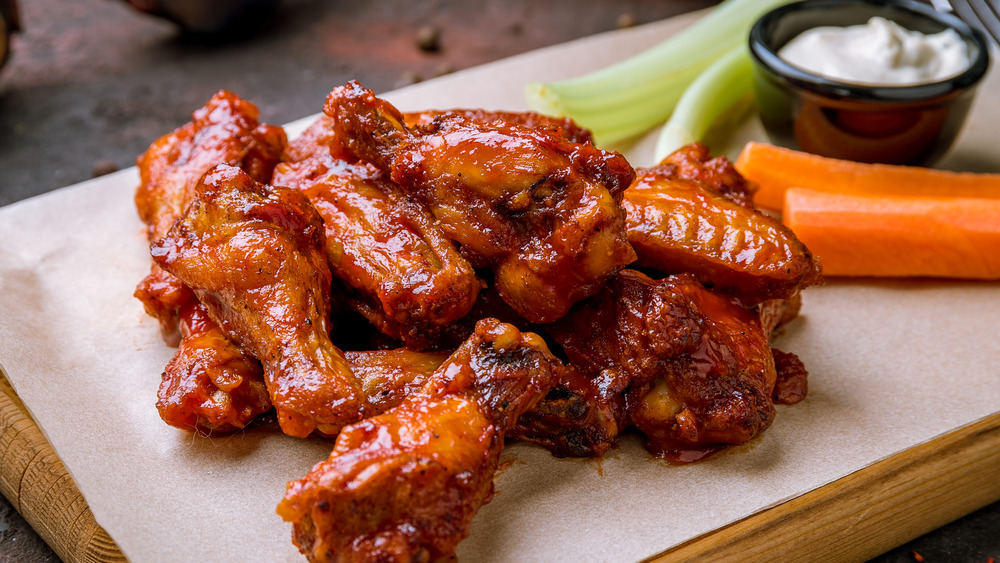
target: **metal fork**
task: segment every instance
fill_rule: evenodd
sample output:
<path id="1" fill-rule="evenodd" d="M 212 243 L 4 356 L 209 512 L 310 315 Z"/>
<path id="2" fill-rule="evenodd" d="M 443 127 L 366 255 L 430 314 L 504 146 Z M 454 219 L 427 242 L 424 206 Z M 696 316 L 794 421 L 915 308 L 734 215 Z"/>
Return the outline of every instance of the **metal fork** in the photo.
<path id="1" fill-rule="evenodd" d="M 994 42 L 1000 45 L 1000 0 L 936 0 L 932 2 L 936 8 L 941 9 L 942 5 L 949 5 L 957 15 L 971 25 L 975 26 L 992 38 Z"/>

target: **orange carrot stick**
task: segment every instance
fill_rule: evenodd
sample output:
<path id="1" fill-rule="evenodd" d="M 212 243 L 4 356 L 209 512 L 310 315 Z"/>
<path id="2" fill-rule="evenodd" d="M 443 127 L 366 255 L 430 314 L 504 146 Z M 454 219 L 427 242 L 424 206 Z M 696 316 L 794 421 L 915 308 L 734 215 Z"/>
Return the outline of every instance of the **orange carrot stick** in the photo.
<path id="1" fill-rule="evenodd" d="M 918 167 L 861 163 L 824 157 L 763 143 L 750 142 L 745 146 L 737 160 L 736 167 L 742 175 L 760 187 L 753 197 L 757 207 L 777 211 L 782 209 L 785 191 L 793 187 L 849 194 L 866 194 L 927 196 L 940 197 L 1000 198 L 1000 174 L 956 172 Z"/>
<path id="2" fill-rule="evenodd" d="M 786 192 L 783 220 L 820 260 L 826 276 L 923 276 L 957 278 L 1000 279 L 1000 199 L 841 194 L 794 188 Z"/>

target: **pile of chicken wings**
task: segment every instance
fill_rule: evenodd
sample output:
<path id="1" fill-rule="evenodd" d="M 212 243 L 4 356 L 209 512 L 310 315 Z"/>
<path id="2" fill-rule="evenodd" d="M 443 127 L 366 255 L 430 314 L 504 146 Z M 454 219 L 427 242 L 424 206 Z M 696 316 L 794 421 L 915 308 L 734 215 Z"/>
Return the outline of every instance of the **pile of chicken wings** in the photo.
<path id="1" fill-rule="evenodd" d="M 238 430 L 272 411 L 282 432 L 299 438 L 317 434 L 334 439 L 333 452 L 302 479 L 291 482 L 277 512 L 293 525 L 293 541 L 311 561 L 428 561 L 452 555 L 476 512 L 493 495 L 493 477 L 506 438 L 535 442 L 558 456 L 600 457 L 627 431 L 639 431 L 651 453 L 678 462 L 692 461 L 760 434 L 774 421 L 776 403 L 796 403 L 806 395 L 806 371 L 795 356 L 769 347 L 773 332 L 798 314 L 800 290 L 823 281 L 819 264 L 786 226 L 753 209 L 753 189 L 723 156 L 714 158 L 703 145 L 686 146 L 653 168 L 635 170 L 621 154 L 594 147 L 589 132 L 566 120 L 528 113 L 452 110 L 405 114 L 354 81 L 331 91 L 320 119 L 291 143 L 281 128 L 260 123 L 255 105 L 221 90 L 181 128 L 156 140 L 138 160 L 141 182 L 134 201 L 146 226 L 153 265 L 135 293 L 177 351 L 163 372 L 156 405 L 165 423 L 209 436 Z"/>

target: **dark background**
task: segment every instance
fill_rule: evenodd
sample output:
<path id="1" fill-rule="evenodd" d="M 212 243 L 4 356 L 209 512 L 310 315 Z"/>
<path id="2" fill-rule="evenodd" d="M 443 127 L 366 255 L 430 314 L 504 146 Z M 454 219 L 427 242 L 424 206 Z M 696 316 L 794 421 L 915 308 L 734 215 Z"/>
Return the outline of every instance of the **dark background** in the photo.
<path id="1" fill-rule="evenodd" d="M 645 23 L 714 4 L 713 0 L 593 0 L 585 3 L 578 0 L 485 0 L 477 3 L 458 0 L 375 0 L 363 1 L 284 0 L 261 27 L 243 26 L 229 37 L 184 35 L 174 24 L 136 12 L 118 0 L 19 0 L 22 31 L 13 37 L 11 58 L 0 72 L 0 206 L 129 166 L 152 140 L 182 124 L 219 88 L 229 89 L 259 105 L 262 121 L 281 124 L 318 112 L 330 88 L 354 78 L 378 92 L 534 49 L 629 25 Z M 986 562 L 990 556 L 1000 558 L 1000 503 L 994 504 L 873 560 L 882 563 L 916 561 L 915 551 L 927 562 Z M 57 558 L 0 496 L 0 562 L 57 562 Z M 427 51 L 417 45 L 430 29 L 439 32 L 438 50 Z"/>

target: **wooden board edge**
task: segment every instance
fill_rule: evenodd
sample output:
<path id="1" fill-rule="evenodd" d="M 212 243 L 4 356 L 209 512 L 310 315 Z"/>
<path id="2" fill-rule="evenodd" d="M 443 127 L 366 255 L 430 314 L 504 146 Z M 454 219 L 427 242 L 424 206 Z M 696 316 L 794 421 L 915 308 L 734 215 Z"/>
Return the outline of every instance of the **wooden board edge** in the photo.
<path id="1" fill-rule="evenodd" d="M 109 535 L 97 522 L 71 477 L 17 395 L 0 365 L 0 493 L 6 497 L 25 520 L 53 550 L 59 558 L 68 563 L 114 563 L 126 561 L 118 546 Z"/>
<path id="2" fill-rule="evenodd" d="M 738 561 L 742 562 L 799 561 L 864 561 L 898 546 L 1000 499 L 1000 412 L 930 441 L 910 448 L 808 493 L 672 548 L 648 560 L 657 563 L 684 561 Z"/>

